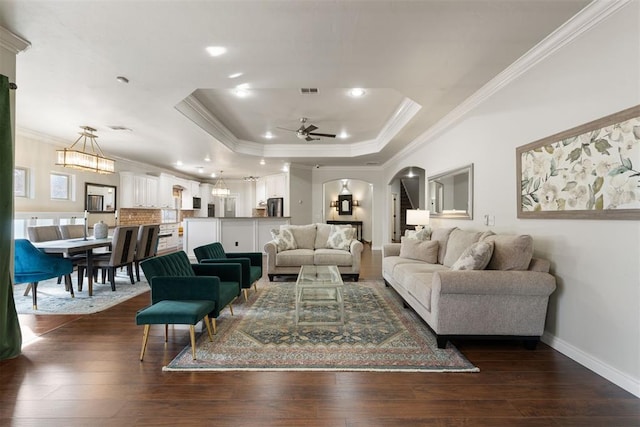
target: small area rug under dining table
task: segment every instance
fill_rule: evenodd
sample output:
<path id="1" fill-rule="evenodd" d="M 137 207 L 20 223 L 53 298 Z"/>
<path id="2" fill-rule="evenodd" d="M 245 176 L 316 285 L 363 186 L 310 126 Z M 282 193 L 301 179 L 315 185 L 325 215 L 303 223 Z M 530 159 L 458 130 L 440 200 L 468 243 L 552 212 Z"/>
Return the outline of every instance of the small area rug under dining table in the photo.
<path id="1" fill-rule="evenodd" d="M 257 293 L 251 291 L 249 301 L 240 298 L 233 304 L 234 316 L 226 308 L 218 319 L 218 332 L 211 343 L 206 333 L 202 333 L 197 342 L 197 358 L 193 361 L 190 346 L 185 347 L 163 370 L 168 371 L 365 371 L 430 372 L 479 372 L 478 368 L 473 365 L 449 342 L 447 349 L 438 349 L 434 335 L 422 320 L 410 309 L 404 307 L 400 298 L 380 280 L 364 280 L 356 283 L 344 282 L 345 326 L 296 326 L 295 321 L 295 283 L 260 281 Z M 331 316 L 332 307 L 310 307 L 311 316 Z"/>

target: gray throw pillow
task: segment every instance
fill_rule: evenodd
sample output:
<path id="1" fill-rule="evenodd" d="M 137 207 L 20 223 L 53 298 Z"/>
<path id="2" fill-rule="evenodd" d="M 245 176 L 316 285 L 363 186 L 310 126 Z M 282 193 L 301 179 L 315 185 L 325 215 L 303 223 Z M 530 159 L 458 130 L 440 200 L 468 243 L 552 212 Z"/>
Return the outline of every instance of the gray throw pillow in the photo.
<path id="1" fill-rule="evenodd" d="M 332 225 L 332 229 L 328 238 L 326 247 L 332 249 L 350 250 L 350 246 L 355 234 L 355 228 L 351 227 L 343 227 L 335 225 Z"/>
<path id="2" fill-rule="evenodd" d="M 483 270 L 488 264 L 493 253 L 494 246 L 493 242 L 477 242 L 466 248 L 455 263 L 451 267 L 452 270 Z"/>
<path id="3" fill-rule="evenodd" d="M 437 264 L 439 242 L 437 241 L 424 240 L 426 241 L 408 238 L 401 239 L 400 257 L 405 258 L 418 260 L 433 264 Z"/>
<path id="4" fill-rule="evenodd" d="M 276 244 L 277 252 L 281 252 L 286 250 L 290 250 L 297 249 L 296 241 L 291 231 L 287 229 L 272 229 L 271 234 Z"/>

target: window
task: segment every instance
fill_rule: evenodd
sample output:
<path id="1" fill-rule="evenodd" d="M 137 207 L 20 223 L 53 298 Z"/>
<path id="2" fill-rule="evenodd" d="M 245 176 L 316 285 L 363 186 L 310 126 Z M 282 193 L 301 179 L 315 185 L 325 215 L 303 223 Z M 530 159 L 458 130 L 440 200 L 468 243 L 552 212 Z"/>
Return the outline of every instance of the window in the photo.
<path id="1" fill-rule="evenodd" d="M 27 169 L 23 168 L 14 168 L 14 197 L 27 197 L 28 191 L 28 173 Z"/>
<path id="2" fill-rule="evenodd" d="M 70 177 L 67 175 L 52 173 L 50 175 L 50 189 L 51 199 L 60 200 L 70 200 Z"/>

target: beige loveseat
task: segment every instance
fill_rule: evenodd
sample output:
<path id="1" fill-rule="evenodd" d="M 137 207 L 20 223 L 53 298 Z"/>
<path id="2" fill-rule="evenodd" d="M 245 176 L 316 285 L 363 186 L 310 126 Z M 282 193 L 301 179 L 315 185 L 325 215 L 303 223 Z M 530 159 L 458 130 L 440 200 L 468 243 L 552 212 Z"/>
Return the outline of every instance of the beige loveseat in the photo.
<path id="1" fill-rule="evenodd" d="M 409 306 L 422 317 L 436 334 L 438 347 L 444 348 L 448 340 L 455 337 L 515 337 L 524 339 L 527 348 L 534 348 L 543 332 L 549 296 L 556 288 L 555 277 L 549 274 L 550 265 L 549 261 L 533 257 L 533 242 L 530 235 L 497 235 L 491 232 L 480 232 L 464 231 L 457 228 L 434 229 L 429 240 L 409 239 L 404 236 L 402 242 L 383 245 L 383 276 L 386 284 L 393 287 Z M 473 267 L 485 269 L 468 270 Z"/>
<path id="2" fill-rule="evenodd" d="M 267 273 L 270 281 L 276 276 L 298 275 L 301 265 L 337 265 L 344 278 L 351 278 L 358 282 L 363 244 L 355 238 L 355 229 L 349 226 L 340 226 L 318 223 L 307 225 L 282 225 L 279 230 L 274 230 L 272 234 L 280 232 L 290 232 L 293 238 L 292 244 L 285 250 L 275 238 L 265 244 L 264 248 L 267 258 Z M 328 240 L 336 235 L 337 229 L 348 229 L 347 238 Z M 343 249 L 335 248 L 342 245 Z"/>

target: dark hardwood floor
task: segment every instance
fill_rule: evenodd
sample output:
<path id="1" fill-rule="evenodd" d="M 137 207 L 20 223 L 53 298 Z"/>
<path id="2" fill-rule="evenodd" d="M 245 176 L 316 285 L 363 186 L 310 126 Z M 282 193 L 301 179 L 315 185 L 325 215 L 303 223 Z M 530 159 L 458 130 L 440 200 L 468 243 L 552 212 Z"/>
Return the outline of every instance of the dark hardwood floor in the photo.
<path id="1" fill-rule="evenodd" d="M 138 361 L 143 329 L 135 325 L 134 313 L 149 302 L 147 293 L 103 312 L 84 316 L 19 316 L 27 343 L 20 357 L 0 362 L 0 425 L 25 426 L 286 426 L 608 426 L 640 426 L 640 400 L 542 343 L 536 351 L 525 350 L 519 342 L 458 341 L 454 343 L 480 369 L 479 373 L 250 372 L 198 373 L 163 372 L 162 368 L 189 342 L 188 329 L 170 330 L 169 343 L 163 343 L 161 327 L 153 328 L 144 363 Z M 372 253 L 367 248 L 363 257 L 362 278 L 381 278 L 380 253 Z"/>

